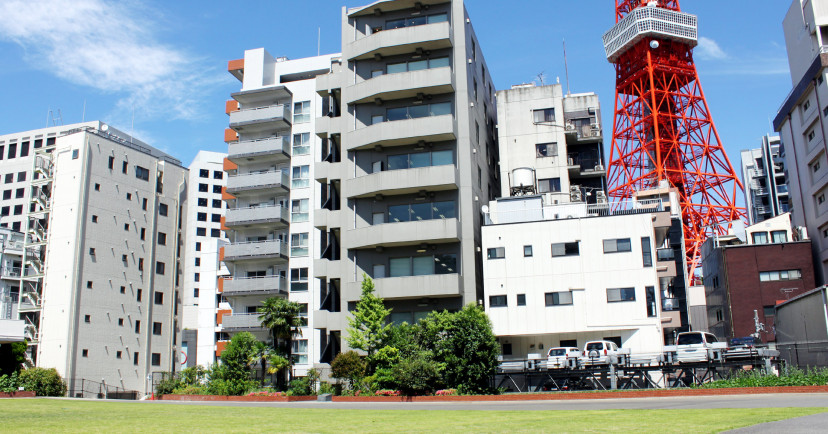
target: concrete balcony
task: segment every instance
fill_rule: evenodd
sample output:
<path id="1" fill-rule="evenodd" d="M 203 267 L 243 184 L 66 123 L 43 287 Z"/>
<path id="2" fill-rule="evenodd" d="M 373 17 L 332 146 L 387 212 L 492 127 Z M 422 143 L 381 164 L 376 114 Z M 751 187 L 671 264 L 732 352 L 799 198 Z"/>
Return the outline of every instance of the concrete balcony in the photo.
<path id="1" fill-rule="evenodd" d="M 284 294 L 288 294 L 288 286 L 285 277 L 277 276 L 225 279 L 223 283 L 223 294 L 226 296 Z"/>
<path id="2" fill-rule="evenodd" d="M 315 80 L 316 84 L 316 91 L 320 96 L 324 97 L 329 95 L 331 90 L 340 88 L 341 78 L 342 76 L 335 73 L 327 73 L 329 74 L 318 75 Z"/>
<path id="3" fill-rule="evenodd" d="M 270 162 L 284 162 L 289 161 L 291 157 L 290 152 L 291 146 L 289 136 L 278 136 L 268 138 L 230 143 L 228 148 L 228 159 L 237 164 L 245 161 Z"/>
<path id="4" fill-rule="evenodd" d="M 434 191 L 455 190 L 459 187 L 458 171 L 454 165 L 441 165 L 408 169 L 384 171 L 347 180 L 345 186 L 345 191 L 348 198 L 357 198 L 373 196 L 377 194 L 394 195 L 416 193 L 421 190 Z"/>
<path id="5" fill-rule="evenodd" d="M 21 277 L 22 269 L 21 267 L 14 267 L 8 266 L 10 267 L 3 267 L 0 271 L 0 278 L 5 279 L 17 279 Z"/>
<path id="6" fill-rule="evenodd" d="M 374 248 L 379 246 L 388 247 L 412 245 L 459 242 L 461 232 L 458 219 L 454 218 L 380 224 L 366 227 L 348 230 L 346 234 L 348 238 L 346 246 L 356 249 L 365 249 Z"/>
<path id="7" fill-rule="evenodd" d="M 270 106 L 245 109 L 230 113 L 230 127 L 238 132 L 249 132 L 269 130 L 277 130 L 290 128 L 291 124 L 291 106 L 278 104 Z"/>
<path id="8" fill-rule="evenodd" d="M 342 261 L 338 260 L 333 261 L 326 259 L 315 259 L 313 262 L 313 277 L 318 278 L 324 278 L 328 277 L 337 278 L 341 277 L 340 265 Z"/>
<path id="9" fill-rule="evenodd" d="M 345 164 L 340 162 L 336 163 L 328 162 L 318 162 L 314 164 L 314 178 L 320 182 L 328 182 L 329 179 L 344 179 Z"/>
<path id="10" fill-rule="evenodd" d="M 378 98 L 384 100 L 391 100 L 416 97 L 419 93 L 428 94 L 440 94 L 453 92 L 451 68 L 446 66 L 438 68 L 400 73 L 386 74 L 357 83 L 349 88 L 347 104 L 357 104 L 371 102 Z"/>
<path id="11" fill-rule="evenodd" d="M 270 240 L 266 241 L 232 243 L 224 247 L 224 262 L 233 262 L 245 260 L 267 260 L 274 263 L 284 263 L 288 260 L 287 245 L 279 240 Z"/>
<path id="12" fill-rule="evenodd" d="M 264 207 L 233 208 L 226 210 L 225 226 L 230 227 L 240 227 L 238 226 L 250 227 L 264 225 L 273 228 L 283 228 L 289 226 L 290 217 L 288 208 L 277 205 L 273 205 Z"/>
<path id="13" fill-rule="evenodd" d="M 315 209 L 313 215 L 313 221 L 314 227 L 321 229 L 329 227 L 341 227 L 341 216 L 342 210 Z"/>
<path id="14" fill-rule="evenodd" d="M 675 261 L 657 261 L 656 264 L 657 273 L 658 277 L 673 277 L 677 276 L 677 272 L 676 265 Z"/>
<path id="15" fill-rule="evenodd" d="M 25 321 L 21 320 L 4 319 L 0 319 L 0 343 L 20 342 L 24 341 L 26 334 L 25 330 L 26 326 Z"/>
<path id="16" fill-rule="evenodd" d="M 451 47 L 453 34 L 449 22 L 437 23 L 380 31 L 348 43 L 345 51 L 348 55 L 348 60 L 358 60 L 370 58 L 377 54 L 384 56 L 389 56 L 414 52 L 417 47 L 427 51 Z"/>
<path id="17" fill-rule="evenodd" d="M 236 195 L 246 192 L 255 192 L 261 190 L 276 190 L 277 193 L 285 193 L 289 192 L 290 180 L 288 174 L 279 170 L 265 172 L 241 174 L 228 177 L 226 192 Z"/>
<path id="18" fill-rule="evenodd" d="M 436 274 L 431 275 L 383 278 L 374 279 L 376 295 L 384 299 L 412 299 L 425 298 L 456 297 L 463 294 L 463 283 L 459 274 Z M 358 300 L 361 294 L 361 282 L 350 282 L 345 284 L 342 295 L 343 305 L 347 302 Z"/>
<path id="19" fill-rule="evenodd" d="M 222 327 L 225 331 L 260 330 L 264 330 L 259 319 L 259 313 L 254 313 L 252 314 L 225 314 L 222 321 Z"/>
<path id="20" fill-rule="evenodd" d="M 352 131 L 348 133 L 347 150 L 353 150 L 370 149 L 377 145 L 388 146 L 396 146 L 416 143 L 420 141 L 446 141 L 455 139 L 455 121 L 453 115 L 443 115 L 396 121 L 383 122 Z"/>
<path id="21" fill-rule="evenodd" d="M 343 119 L 341 116 L 337 117 L 321 116 L 323 117 L 317 117 L 315 121 L 315 131 L 318 136 L 322 138 L 326 138 L 331 135 L 341 134 L 343 130 Z"/>

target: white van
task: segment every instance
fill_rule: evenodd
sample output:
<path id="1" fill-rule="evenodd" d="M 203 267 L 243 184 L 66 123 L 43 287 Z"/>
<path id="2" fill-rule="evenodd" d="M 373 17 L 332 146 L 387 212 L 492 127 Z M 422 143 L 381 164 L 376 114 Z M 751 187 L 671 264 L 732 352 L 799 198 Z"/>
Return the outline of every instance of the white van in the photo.
<path id="1" fill-rule="evenodd" d="M 568 368 L 568 359 L 576 359 L 581 355 L 581 351 L 575 347 L 554 347 L 549 349 L 547 356 L 547 363 L 546 365 L 547 369 L 559 369 Z"/>
<path id="2" fill-rule="evenodd" d="M 610 356 L 616 355 L 618 351 L 618 347 L 614 342 L 608 341 L 591 341 L 586 343 L 584 349 L 582 357 L 583 365 L 605 365 L 610 363 Z"/>
<path id="3" fill-rule="evenodd" d="M 716 337 L 711 333 L 697 332 L 683 332 L 678 334 L 676 345 L 676 351 L 677 361 L 681 363 L 704 362 L 714 358 L 711 350 L 723 350 L 727 348 L 727 343 L 720 343 Z"/>

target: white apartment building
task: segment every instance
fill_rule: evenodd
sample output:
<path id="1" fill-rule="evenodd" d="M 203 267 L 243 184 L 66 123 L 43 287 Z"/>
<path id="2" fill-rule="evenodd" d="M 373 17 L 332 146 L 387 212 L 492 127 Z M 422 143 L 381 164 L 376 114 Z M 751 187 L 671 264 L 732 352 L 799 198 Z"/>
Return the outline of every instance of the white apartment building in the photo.
<path id="1" fill-rule="evenodd" d="M 21 268 L 18 316 L 26 322 L 26 336 L 30 346 L 30 359 L 35 366 L 54 367 L 66 379 L 72 396 L 117 389 L 147 393 L 150 389 L 149 375 L 155 371 L 173 371 L 178 335 L 179 266 L 178 247 L 183 207 L 186 203 L 187 170 L 177 160 L 99 121 L 0 137 L 7 147 L 15 140 L 21 150 L 23 141 L 31 141 L 29 177 L 25 186 L 30 200 L 24 204 L 25 214 L 18 220 L 25 231 Z M 84 390 L 93 383 L 95 390 Z"/>
<path id="2" fill-rule="evenodd" d="M 221 295 L 218 291 L 218 276 L 221 269 L 218 253 L 220 247 L 227 244 L 227 239 L 222 230 L 222 222 L 225 215 L 225 208 L 221 193 L 226 184 L 226 176 L 223 166 L 227 154 L 200 150 L 189 166 L 188 193 L 186 216 L 187 221 L 184 239 L 184 255 L 187 259 L 183 265 L 182 288 L 181 300 L 183 313 L 182 318 L 182 337 L 181 350 L 187 357 L 182 362 L 189 366 L 201 365 L 207 367 L 215 362 L 217 328 L 216 317 Z"/>
<path id="3" fill-rule="evenodd" d="M 828 187 L 828 114 L 828 83 L 826 83 L 828 62 L 828 0 L 793 0 L 791 6 L 782 23 L 784 31 L 792 84 L 792 89 L 773 121 L 774 129 L 779 133 L 785 148 L 785 169 L 787 173 L 791 214 L 793 225 L 806 227 L 811 239 L 815 264 L 816 284 L 825 284 L 828 277 Z"/>
<path id="4" fill-rule="evenodd" d="M 781 215 L 790 211 L 789 196 L 785 166 L 785 156 L 784 147 L 778 136 L 765 135 L 762 139 L 762 145 L 758 148 L 741 151 L 741 165 L 747 211 L 750 225 Z"/>
<path id="5" fill-rule="evenodd" d="M 532 84 L 523 84 L 497 92 L 497 103 L 500 167 L 500 186 L 504 195 L 544 194 L 554 203 L 579 202 L 606 202 L 606 171 L 604 163 L 599 97 L 594 93 L 585 93 L 564 95 L 561 85 L 536 86 Z"/>
<path id="6" fill-rule="evenodd" d="M 608 340 L 639 353 L 657 353 L 681 325 L 680 299 L 672 292 L 681 279 L 675 258 L 682 258 L 679 246 L 671 240 L 671 228 L 680 226 L 680 211 L 674 195 L 663 204 L 660 194 L 613 205 L 577 203 L 559 204 L 549 203 L 540 195 L 505 198 L 492 201 L 484 211 L 487 223 L 483 228 L 485 310 L 492 321 L 494 333 L 500 340 L 503 358 L 525 359 L 532 354 L 544 355 L 550 347 L 569 346 L 582 348 L 588 340 Z"/>
<path id="7" fill-rule="evenodd" d="M 219 287 L 228 304 L 218 307 L 217 324 L 224 340 L 237 331 L 250 331 L 263 341 L 269 340 L 269 332 L 261 327 L 257 310 L 266 298 L 285 297 L 300 304 L 308 325 L 312 319 L 312 306 L 317 304 L 318 284 L 309 278 L 313 273 L 313 259 L 318 253 L 318 233 L 311 220 L 312 208 L 318 201 L 314 162 L 322 158 L 322 139 L 315 134 L 316 123 L 323 115 L 323 99 L 316 91 L 315 77 L 330 72 L 332 62 L 339 55 L 327 55 L 295 60 L 273 57 L 263 49 L 246 50 L 244 58 L 229 62 L 228 70 L 242 82 L 242 87 L 226 105 L 231 124 L 224 136 L 229 145 L 225 168 L 229 175 L 224 195 L 228 205 L 224 226 L 230 242 L 220 254 L 231 276 L 220 280 Z M 303 327 L 293 344 L 294 375 L 304 375 L 318 356 L 319 349 L 310 327 Z M 218 355 L 226 344 L 220 340 L 217 347 Z"/>
<path id="8" fill-rule="evenodd" d="M 18 319 L 17 313 L 19 298 L 20 278 L 22 271 L 23 239 L 24 234 L 7 228 L 0 228 L 0 343 L 13 342 L 19 342 L 24 340 L 24 321 Z"/>

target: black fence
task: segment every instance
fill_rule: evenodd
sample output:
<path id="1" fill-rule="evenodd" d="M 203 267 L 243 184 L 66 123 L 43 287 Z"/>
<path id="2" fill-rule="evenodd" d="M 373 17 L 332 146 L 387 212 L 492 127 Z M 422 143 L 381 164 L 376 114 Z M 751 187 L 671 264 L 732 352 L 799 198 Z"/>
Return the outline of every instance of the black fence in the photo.
<path id="1" fill-rule="evenodd" d="M 138 392 L 133 390 L 129 390 L 116 386 L 81 378 L 77 378 L 72 381 L 68 382 L 68 397 L 76 398 L 99 399 L 113 399 L 134 400 L 138 400 Z"/>

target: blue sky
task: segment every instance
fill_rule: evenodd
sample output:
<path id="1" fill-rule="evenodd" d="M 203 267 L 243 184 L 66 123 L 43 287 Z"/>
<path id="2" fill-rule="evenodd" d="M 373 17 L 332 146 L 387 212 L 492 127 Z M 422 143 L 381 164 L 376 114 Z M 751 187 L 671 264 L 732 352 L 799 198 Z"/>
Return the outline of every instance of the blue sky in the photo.
<path id="1" fill-rule="evenodd" d="M 127 132 L 132 129 L 133 112 L 135 136 L 189 163 L 199 149 L 227 151 L 222 139 L 227 120 L 223 103 L 241 84 L 226 71 L 227 60 L 241 58 L 245 49 L 264 47 L 274 55 L 298 58 L 317 55 L 317 32 L 321 28 L 321 53 L 339 52 L 341 6 L 361 6 L 371 1 L 315 0 L 158 1 L 152 0 L 3 0 L 0 4 L 0 90 L 4 102 L 0 111 L 0 134 L 46 127 L 48 110 L 60 110 L 64 124 L 80 122 L 84 111 L 86 120 L 101 120 Z M 769 123 L 791 86 L 781 22 L 791 2 L 784 0 L 755 0 L 750 2 L 684 1 L 682 10 L 699 16 L 701 43 L 694 53 L 700 79 L 722 140 L 735 167 L 739 164 L 738 150 L 759 146 L 760 137 L 771 130 Z M 467 6 L 497 89 L 535 80 L 543 73 L 546 83 L 565 82 L 562 41 L 566 39 L 571 92 L 597 91 L 601 99 L 606 136 L 610 134 L 614 99 L 614 72 L 604 54 L 600 35 L 614 24 L 614 2 L 610 0 L 511 0 L 467 0 Z"/>

